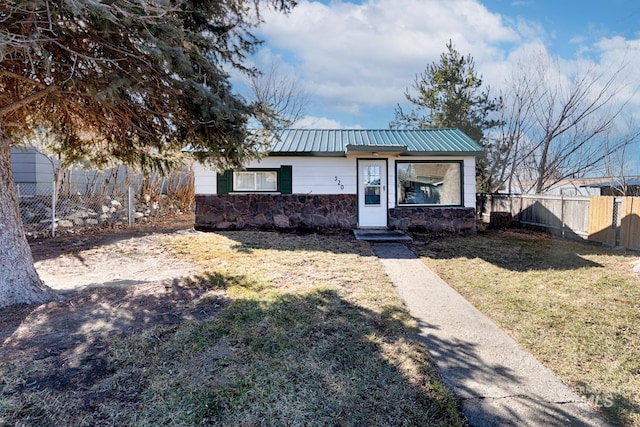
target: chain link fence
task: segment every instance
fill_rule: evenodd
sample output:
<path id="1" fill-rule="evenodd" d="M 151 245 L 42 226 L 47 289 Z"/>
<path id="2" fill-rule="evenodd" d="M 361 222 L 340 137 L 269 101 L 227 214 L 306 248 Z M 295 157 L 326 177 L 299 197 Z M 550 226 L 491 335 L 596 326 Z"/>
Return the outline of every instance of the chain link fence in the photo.
<path id="1" fill-rule="evenodd" d="M 43 238 L 84 232 L 88 229 L 131 225 L 168 215 L 192 212 L 194 205 L 193 171 L 190 166 L 164 177 L 156 175 L 144 176 L 123 166 L 104 171 L 60 170 L 56 182 L 24 183 L 16 183 L 21 217 L 28 238 Z"/>

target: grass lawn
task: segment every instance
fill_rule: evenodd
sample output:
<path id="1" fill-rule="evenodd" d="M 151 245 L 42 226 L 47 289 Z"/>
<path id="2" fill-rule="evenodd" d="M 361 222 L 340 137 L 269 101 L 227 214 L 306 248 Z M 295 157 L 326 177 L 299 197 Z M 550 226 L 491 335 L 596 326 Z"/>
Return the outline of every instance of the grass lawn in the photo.
<path id="1" fill-rule="evenodd" d="M 639 257 L 638 253 L 627 254 L 575 242 L 559 240 L 540 233 L 507 231 L 467 236 L 434 236 L 415 234 L 411 247 L 428 266 L 514 338 L 520 344 L 588 400 L 616 425 L 640 426 L 640 275 L 629 272 Z"/>
<path id="2" fill-rule="evenodd" d="M 77 388 L 56 388 L 49 384 L 24 384 L 22 369 L 36 369 L 34 365 L 13 363 L 1 365 L 0 425 L 48 425 L 43 420 L 55 420 L 58 425 L 143 425 L 316 426 L 448 426 L 465 425 L 454 399 L 441 383 L 425 347 L 414 338 L 415 326 L 368 244 L 356 241 L 351 234 L 305 235 L 245 231 L 241 232 L 174 234 L 163 242 L 170 251 L 200 264 L 206 272 L 193 279 L 192 286 L 215 290 L 215 306 L 212 312 L 203 312 L 186 321 L 148 327 L 110 340 L 101 376 L 90 376 Z M 149 308 L 143 305 L 138 308 L 142 313 Z M 136 304 L 123 300 L 118 305 Z M 196 307 L 210 307 L 200 302 Z M 78 365 L 78 372 L 88 371 Z"/>

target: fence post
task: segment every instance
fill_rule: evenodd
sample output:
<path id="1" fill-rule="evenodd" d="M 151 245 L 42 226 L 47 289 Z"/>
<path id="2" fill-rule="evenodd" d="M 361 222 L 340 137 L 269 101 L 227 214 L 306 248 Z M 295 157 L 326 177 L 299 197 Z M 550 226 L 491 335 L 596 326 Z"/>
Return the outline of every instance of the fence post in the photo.
<path id="1" fill-rule="evenodd" d="M 511 214 L 513 219 L 513 217 L 515 217 L 514 213 L 513 202 L 513 198 L 511 193 L 509 193 L 509 211 Z"/>
<path id="2" fill-rule="evenodd" d="M 565 194 L 561 193 L 561 238 L 565 239 L 565 212 L 564 195 Z"/>
<path id="3" fill-rule="evenodd" d="M 57 189 L 56 182 L 55 179 L 52 183 L 52 199 L 51 208 L 52 212 L 51 217 L 51 236 L 55 238 L 55 219 L 56 215 L 57 195 Z"/>
<path id="4" fill-rule="evenodd" d="M 129 226 L 133 226 L 135 222 L 134 213 L 135 209 L 134 208 L 134 198 L 133 189 L 131 185 L 129 185 L 127 190 L 128 198 L 127 208 L 128 212 L 128 222 Z"/>
<path id="5" fill-rule="evenodd" d="M 518 216 L 519 218 L 519 222 L 523 221 L 522 220 L 523 214 L 522 216 L 523 208 L 523 201 L 524 197 L 523 194 L 520 194 L 519 197 L 519 212 Z"/>
<path id="6" fill-rule="evenodd" d="M 620 246 L 621 242 L 621 227 L 622 201 L 623 199 L 619 197 L 614 197 L 614 201 L 612 225 L 615 233 L 614 246 Z"/>

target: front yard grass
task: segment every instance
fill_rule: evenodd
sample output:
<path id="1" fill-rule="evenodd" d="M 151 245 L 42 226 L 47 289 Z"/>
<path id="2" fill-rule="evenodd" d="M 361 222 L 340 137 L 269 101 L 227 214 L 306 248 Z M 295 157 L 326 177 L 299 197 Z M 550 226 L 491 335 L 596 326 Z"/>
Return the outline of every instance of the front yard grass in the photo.
<path id="1" fill-rule="evenodd" d="M 637 253 L 627 253 L 604 249 L 577 242 L 556 239 L 540 233 L 506 231 L 470 236 L 434 236 L 414 234 L 412 248 L 426 264 L 486 315 L 491 318 L 520 344 L 588 400 L 616 425 L 640 426 L 640 275 L 630 271 L 639 258 Z"/>
<path id="2" fill-rule="evenodd" d="M 302 235 L 244 231 L 236 232 L 197 234 L 173 238 L 166 244 L 181 256 L 199 262 L 208 271 L 199 279 L 208 286 L 225 290 L 227 302 L 217 316 L 135 335 L 114 345 L 109 366 L 117 373 L 101 385 L 106 396 L 136 395 L 133 409 L 111 401 L 112 420 L 124 419 L 134 425 L 395 425 L 463 425 L 464 421 L 452 397 L 439 380 L 425 348 L 412 337 L 414 325 L 368 244 L 357 242 L 349 235 Z"/>

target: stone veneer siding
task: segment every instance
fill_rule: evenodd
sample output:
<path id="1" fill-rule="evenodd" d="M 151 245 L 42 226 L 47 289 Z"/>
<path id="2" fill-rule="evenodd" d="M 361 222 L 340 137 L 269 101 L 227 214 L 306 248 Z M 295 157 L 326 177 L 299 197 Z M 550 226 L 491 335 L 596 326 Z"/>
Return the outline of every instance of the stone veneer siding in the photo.
<path id="1" fill-rule="evenodd" d="M 316 229 L 329 228 L 352 229 L 357 227 L 357 200 L 355 195 L 307 195 L 295 194 L 291 195 L 255 194 L 231 194 L 227 195 L 196 195 L 195 229 Z"/>
<path id="2" fill-rule="evenodd" d="M 476 233 L 476 212 L 475 208 L 452 207 L 403 207 L 389 209 L 389 228 L 393 229 L 438 232 L 463 233 Z"/>
<path id="3" fill-rule="evenodd" d="M 195 228 L 203 230 L 246 229 L 319 229 L 328 228 L 353 229 L 357 227 L 357 195 L 315 195 L 231 194 L 229 195 L 196 195 Z M 458 208 L 404 207 L 389 209 L 389 228 L 403 230 L 421 230 L 439 232 L 453 232 L 476 233 L 475 208 Z"/>

